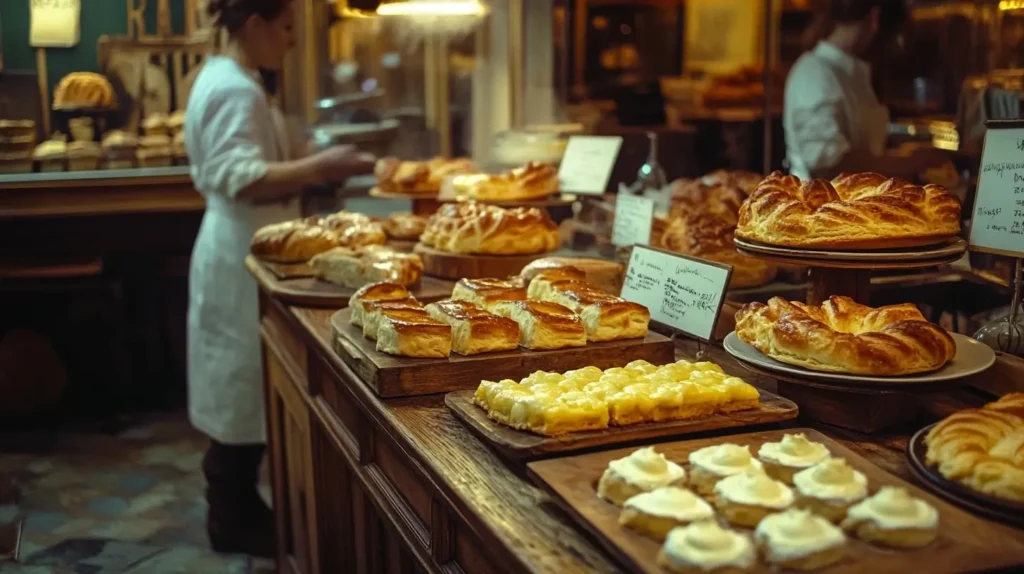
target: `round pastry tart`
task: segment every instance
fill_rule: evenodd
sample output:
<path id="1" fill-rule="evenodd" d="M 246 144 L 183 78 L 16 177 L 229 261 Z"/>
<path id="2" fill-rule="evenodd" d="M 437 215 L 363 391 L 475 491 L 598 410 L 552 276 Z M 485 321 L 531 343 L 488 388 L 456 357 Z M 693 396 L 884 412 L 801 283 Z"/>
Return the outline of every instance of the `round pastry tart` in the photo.
<path id="1" fill-rule="evenodd" d="M 721 514 L 733 525 L 752 528 L 769 514 L 788 508 L 795 501 L 791 489 L 781 482 L 774 480 L 759 469 L 751 469 L 743 473 L 731 475 L 719 481 L 714 487 L 715 505 Z"/>
<path id="2" fill-rule="evenodd" d="M 938 512 L 933 506 L 922 500 L 911 497 L 904 488 L 886 486 L 881 488 L 875 495 L 849 508 L 846 519 L 842 522 L 842 527 L 862 540 L 884 546 L 899 548 L 916 548 L 926 546 L 937 537 L 939 520 Z"/>
<path id="3" fill-rule="evenodd" d="M 956 355 L 956 343 L 944 329 L 926 320 L 916 307 L 909 303 L 873 308 L 858 304 L 848 297 L 832 296 L 819 307 L 773 297 L 765 304 L 754 302 L 744 305 L 736 314 L 736 336 L 777 361 L 817 371 L 887 376 L 904 375 L 938 370 Z"/>
<path id="4" fill-rule="evenodd" d="M 656 452 L 652 446 L 637 450 L 623 458 L 611 461 L 599 481 L 597 491 L 599 497 L 621 507 L 630 498 L 638 494 L 669 486 L 684 486 L 686 482 L 686 473 L 682 467 L 670 461 L 661 453 Z"/>
<path id="5" fill-rule="evenodd" d="M 677 574 L 696 574 L 701 573 L 732 574 L 746 571 L 756 564 L 756 551 L 749 537 L 741 533 L 725 529 L 713 520 L 705 520 L 671 530 L 659 553 L 658 561 L 661 566 L 670 572 Z"/>
<path id="6" fill-rule="evenodd" d="M 958 234 L 960 230 L 960 202 L 943 187 L 935 185 L 918 186 L 904 180 L 889 178 L 876 173 L 842 174 L 832 181 L 814 180 L 803 182 L 798 178 L 775 172 L 760 183 L 740 208 L 736 237 L 771 245 L 827 249 L 876 249 L 928 245 Z"/>
<path id="7" fill-rule="evenodd" d="M 829 458 L 830 454 L 827 448 L 819 443 L 809 441 L 803 433 L 790 434 L 786 433 L 781 441 L 764 443 L 758 451 L 758 457 L 763 464 L 765 470 L 768 475 L 787 484 L 793 484 L 793 474 L 815 465 Z"/>
<path id="8" fill-rule="evenodd" d="M 626 500 L 619 518 L 619 523 L 659 540 L 664 540 L 668 533 L 674 528 L 698 521 L 713 518 L 715 512 L 708 503 L 687 489 L 669 486 L 635 495 Z"/>
<path id="9" fill-rule="evenodd" d="M 740 446 L 735 444 L 728 443 L 701 448 L 689 454 L 689 461 L 691 465 L 690 478 L 691 487 L 698 493 L 704 495 L 712 494 L 718 481 L 725 477 L 746 472 L 752 469 L 758 471 L 763 471 L 762 464 L 750 455 L 749 446 Z"/>
<path id="10" fill-rule="evenodd" d="M 805 570 L 813 570 L 836 562 L 842 559 L 845 553 L 846 538 L 840 529 L 827 520 L 802 509 L 789 509 L 791 510 L 769 516 L 759 523 L 755 531 L 755 540 L 767 562 L 786 569 Z"/>
<path id="11" fill-rule="evenodd" d="M 867 479 L 864 474 L 851 468 L 844 459 L 831 458 L 812 467 L 797 473 L 793 478 L 797 494 L 797 506 L 808 509 L 834 522 L 839 522 L 844 518 L 849 507 L 867 496 Z"/>

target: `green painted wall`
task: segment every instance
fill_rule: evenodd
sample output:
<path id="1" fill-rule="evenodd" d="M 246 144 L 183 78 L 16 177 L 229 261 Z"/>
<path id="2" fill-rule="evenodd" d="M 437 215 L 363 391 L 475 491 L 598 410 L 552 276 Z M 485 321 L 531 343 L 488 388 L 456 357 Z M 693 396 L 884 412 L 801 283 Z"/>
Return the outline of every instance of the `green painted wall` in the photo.
<path id="1" fill-rule="evenodd" d="M 47 48 L 48 77 L 51 87 L 67 74 L 76 71 L 97 71 L 97 39 L 103 35 L 127 35 L 126 0 L 81 0 L 82 7 L 81 20 L 81 40 L 77 46 L 70 48 Z M 36 70 L 35 49 L 29 46 L 30 6 L 31 0 L 0 0 L 0 33 L 2 37 L 3 63 L 6 70 Z M 177 34 L 184 33 L 184 0 L 171 0 L 172 31 Z M 156 30 L 157 0 L 147 0 L 146 5 L 147 32 L 152 33 Z"/>

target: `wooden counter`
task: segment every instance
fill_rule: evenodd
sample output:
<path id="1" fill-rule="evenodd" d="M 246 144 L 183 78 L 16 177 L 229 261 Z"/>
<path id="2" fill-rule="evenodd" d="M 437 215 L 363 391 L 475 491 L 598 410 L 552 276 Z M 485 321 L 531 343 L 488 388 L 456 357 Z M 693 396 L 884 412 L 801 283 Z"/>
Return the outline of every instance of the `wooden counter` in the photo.
<path id="1" fill-rule="evenodd" d="M 333 311 L 289 307 L 261 293 L 262 334 L 274 500 L 278 527 L 280 573 L 382 572 L 610 572 L 622 569 L 547 501 L 547 496 L 525 478 L 521 469 L 507 465 L 457 421 L 443 404 L 443 395 L 379 400 L 331 350 L 329 319 Z M 921 426 L 917 423 L 899 433 L 872 438 L 798 420 L 795 425 L 815 426 L 891 473 L 910 478 L 903 451 L 910 433 Z M 930 418 L 985 401 L 985 397 L 964 392 L 926 398 Z M 712 350 L 712 359 L 757 385 L 772 388 L 772 381 L 752 378 L 719 350 Z M 678 357 L 692 357 L 696 349 L 687 342 L 678 347 Z M 1002 527 L 1024 541 L 1024 532 Z"/>

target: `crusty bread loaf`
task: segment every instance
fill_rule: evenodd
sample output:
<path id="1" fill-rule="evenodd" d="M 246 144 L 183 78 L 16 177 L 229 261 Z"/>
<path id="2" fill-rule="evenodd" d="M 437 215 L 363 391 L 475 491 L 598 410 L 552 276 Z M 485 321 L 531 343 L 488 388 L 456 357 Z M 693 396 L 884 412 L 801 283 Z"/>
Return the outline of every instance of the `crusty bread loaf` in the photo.
<path id="1" fill-rule="evenodd" d="M 858 304 L 848 297 L 832 296 L 819 307 L 772 297 L 767 305 L 757 302 L 745 304 L 736 314 L 736 333 L 739 338 L 776 360 L 814 370 L 869 375 L 903 375 L 936 370 L 952 360 L 956 351 L 955 342 L 944 329 L 927 321 L 912 303 L 873 308 Z"/>
<path id="2" fill-rule="evenodd" d="M 842 174 L 830 182 L 823 180 L 802 181 L 798 178 L 775 172 L 763 181 L 744 203 L 740 210 L 736 237 L 766 244 L 801 247 L 850 249 L 892 248 L 931 244 L 956 235 L 960 229 L 960 202 L 942 187 L 934 185 L 917 186 L 901 179 L 888 178 L 876 173 Z"/>
<path id="3" fill-rule="evenodd" d="M 729 284 L 729 288 L 742 288 L 765 284 L 773 280 L 778 273 L 779 267 L 765 260 L 743 256 L 735 248 L 733 241 L 735 223 L 724 216 L 708 212 L 694 212 L 674 218 L 661 238 L 661 245 L 665 248 L 673 251 L 733 266 L 733 272 Z"/>
<path id="4" fill-rule="evenodd" d="M 471 173 L 477 171 L 472 161 L 466 158 L 449 159 L 437 157 L 427 161 L 405 161 L 392 157 L 384 157 L 376 162 L 374 172 L 379 190 L 390 193 L 434 195 L 438 193 L 445 177 L 463 173 Z"/>
<path id="5" fill-rule="evenodd" d="M 456 195 L 461 199 L 488 201 L 517 201 L 544 198 L 556 193 L 559 185 L 557 168 L 548 164 L 531 162 L 523 166 L 498 174 L 465 174 L 455 176 L 452 180 L 452 186 Z"/>
<path id="6" fill-rule="evenodd" d="M 586 330 L 581 319 L 572 310 L 556 303 L 520 300 L 522 301 L 502 301 L 493 306 L 493 310 L 496 314 L 514 320 L 520 327 L 520 346 L 537 350 L 585 346 L 587 342 Z"/>
<path id="7" fill-rule="evenodd" d="M 382 245 L 386 243 L 387 237 L 383 227 L 380 223 L 363 214 L 343 211 L 322 217 L 319 221 L 321 225 L 338 233 L 342 246 L 351 247 L 360 247 L 370 245 Z"/>
<path id="8" fill-rule="evenodd" d="M 462 355 L 472 355 L 491 352 L 512 350 L 517 348 L 519 341 L 519 326 L 513 320 L 493 314 L 468 301 L 452 300 L 445 300 L 427 305 L 426 309 L 432 318 L 440 322 L 450 325 L 452 329 L 452 351 Z"/>
<path id="9" fill-rule="evenodd" d="M 420 240 L 424 244 L 439 250 L 455 253 L 503 255 L 543 253 L 554 250 L 562 244 L 557 226 L 545 211 L 534 208 L 504 209 L 496 206 L 469 202 L 444 204 L 430 219 Z"/>
<path id="10" fill-rule="evenodd" d="M 294 263 L 303 262 L 318 254 L 341 245 L 341 240 L 337 233 L 320 225 L 314 220 L 295 220 L 265 226 L 257 230 L 251 241 L 251 253 L 259 258 L 268 261 L 284 263 Z"/>

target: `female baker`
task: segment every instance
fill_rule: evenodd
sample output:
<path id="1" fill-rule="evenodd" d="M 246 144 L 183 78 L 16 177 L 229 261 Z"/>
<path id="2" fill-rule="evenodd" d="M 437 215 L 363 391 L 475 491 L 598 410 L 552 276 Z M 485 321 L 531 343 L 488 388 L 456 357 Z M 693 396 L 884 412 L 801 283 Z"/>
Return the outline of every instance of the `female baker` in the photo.
<path id="1" fill-rule="evenodd" d="M 210 0 L 207 7 L 217 26 L 227 32 L 228 40 L 224 51 L 207 59 L 189 95 L 184 130 L 194 186 L 206 199 L 206 209 L 191 259 L 188 322 L 188 374 L 190 417 L 193 424 L 212 439 L 203 461 L 209 507 L 207 525 L 212 547 L 217 551 L 269 556 L 275 550 L 272 514 L 257 492 L 257 477 L 266 442 L 256 286 L 242 265 L 254 231 L 262 225 L 300 217 L 297 194 L 310 183 L 344 180 L 348 176 L 371 168 L 371 159 L 346 147 L 336 147 L 296 160 L 279 111 L 268 100 L 258 70 L 280 70 L 286 51 L 294 44 L 291 0 Z"/>
<path id="2" fill-rule="evenodd" d="M 889 121 L 888 109 L 878 101 L 872 85 L 871 66 L 862 58 L 882 32 L 889 32 L 902 23 L 906 16 L 905 0 L 829 0 L 828 11 L 821 25 L 832 29 L 814 49 L 800 57 L 791 70 L 786 82 L 783 119 L 790 172 L 802 179 L 813 177 L 829 179 L 842 172 L 878 172 L 891 177 L 913 177 L 928 168 L 948 160 L 948 156 L 934 149 L 923 149 L 908 157 L 886 155 L 884 151 Z"/>

